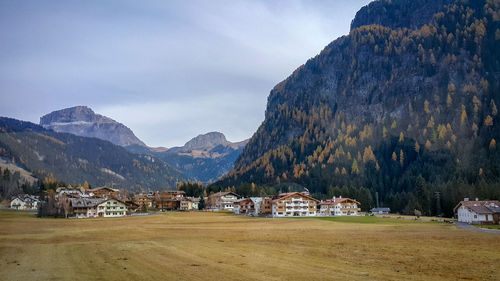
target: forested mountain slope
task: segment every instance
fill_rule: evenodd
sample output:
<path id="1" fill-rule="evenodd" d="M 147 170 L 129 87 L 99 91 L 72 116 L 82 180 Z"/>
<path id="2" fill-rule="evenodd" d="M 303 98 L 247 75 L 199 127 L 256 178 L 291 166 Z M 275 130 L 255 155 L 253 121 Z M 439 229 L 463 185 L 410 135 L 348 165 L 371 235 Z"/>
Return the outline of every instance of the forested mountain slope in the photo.
<path id="1" fill-rule="evenodd" d="M 73 185 L 82 184 L 86 181 L 93 186 L 101 186 L 105 185 L 127 189 L 174 189 L 179 181 L 185 180 L 184 176 L 178 171 L 172 168 L 162 160 L 151 156 L 133 154 L 122 147 L 96 138 L 81 137 L 66 133 L 58 133 L 29 122 L 25 122 L 8 118 L 0 118 L 0 157 L 6 159 L 31 172 L 43 182 L 49 184 L 59 181 Z"/>
<path id="2" fill-rule="evenodd" d="M 500 0 L 457 1 L 405 0 L 387 1 L 376 1 L 361 9 L 353 21 L 350 33 L 330 43 L 320 54 L 301 66 L 288 78 L 274 87 L 269 95 L 265 119 L 236 162 L 234 170 L 214 185 L 223 188 L 254 182 L 258 185 L 272 185 L 282 182 L 295 182 L 305 185 L 313 192 L 331 195 L 338 194 L 343 190 L 365 187 L 379 194 L 381 202 L 397 211 L 411 212 L 416 208 L 427 214 L 450 214 L 452 207 L 463 197 L 477 196 L 481 198 L 500 199 L 500 148 L 495 144 L 500 137 L 498 109 L 500 102 Z"/>

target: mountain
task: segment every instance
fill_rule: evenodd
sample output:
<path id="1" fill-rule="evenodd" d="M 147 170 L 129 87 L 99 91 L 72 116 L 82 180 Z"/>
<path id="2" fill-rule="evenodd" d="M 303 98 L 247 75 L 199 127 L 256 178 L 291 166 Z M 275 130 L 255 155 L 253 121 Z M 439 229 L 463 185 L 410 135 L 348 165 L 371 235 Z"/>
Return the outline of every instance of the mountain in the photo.
<path id="1" fill-rule="evenodd" d="M 61 181 L 73 185 L 82 184 L 86 181 L 93 186 L 101 186 L 106 185 L 126 189 L 145 189 L 155 190 L 176 188 L 177 182 L 186 180 L 184 175 L 161 160 L 153 156 L 147 155 L 139 155 L 129 152 L 124 148 L 113 143 L 95 138 L 82 137 L 67 133 L 58 133 L 35 124 L 14 119 L 0 117 L 0 157 L 32 173 L 36 177 L 45 182 Z"/>
<path id="2" fill-rule="evenodd" d="M 91 109 L 85 106 L 77 106 L 52 112 L 40 118 L 40 125 L 47 129 L 51 129 L 57 132 L 64 132 L 86 137 L 93 137 L 109 141 L 117 145 L 124 146 L 136 145 L 142 147 L 147 147 L 142 141 L 138 139 L 130 129 L 124 125 L 110 118 L 97 114 Z"/>
<path id="3" fill-rule="evenodd" d="M 227 141 L 225 136 L 221 133 L 217 132 L 212 132 L 195 137 L 187 142 L 184 146 L 171 148 L 164 152 L 157 152 L 153 154 L 182 172 L 188 177 L 193 180 L 200 181 L 203 183 L 210 183 L 216 180 L 228 172 L 233 168 L 234 163 L 248 141 L 234 143 Z"/>
<path id="4" fill-rule="evenodd" d="M 386 0 L 373 2 L 361 9 L 353 20 L 350 33 L 330 43 L 315 57 L 309 60 L 271 90 L 264 120 L 235 163 L 234 169 L 210 187 L 222 189 L 233 186 L 246 186 L 251 182 L 263 188 L 285 182 L 294 182 L 305 186 L 318 196 L 364 196 L 365 203 L 373 205 L 378 194 L 380 202 L 396 212 L 410 213 L 417 209 L 428 215 L 451 215 L 453 206 L 465 197 L 500 199 L 500 154 L 496 142 L 500 137 L 497 105 L 500 101 L 500 2 L 492 0 L 463 1 L 427 0 Z"/>

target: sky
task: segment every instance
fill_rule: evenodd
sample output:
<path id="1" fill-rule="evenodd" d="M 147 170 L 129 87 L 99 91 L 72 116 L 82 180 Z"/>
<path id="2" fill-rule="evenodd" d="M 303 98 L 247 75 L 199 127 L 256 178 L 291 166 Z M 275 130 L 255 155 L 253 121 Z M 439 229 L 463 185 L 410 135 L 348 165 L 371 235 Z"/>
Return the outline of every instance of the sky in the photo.
<path id="1" fill-rule="evenodd" d="M 0 115 L 38 123 L 41 116 L 56 110 L 78 105 L 87 105 L 97 113 L 110 117 L 132 129 L 136 135 L 149 146 L 179 147 L 190 139 L 200 134 L 215 131 L 223 132 L 230 141 L 240 141 L 251 137 L 263 120 L 269 92 L 276 84 L 285 79 L 298 67 L 317 54 L 329 43 L 340 36 L 348 34 L 351 20 L 359 9 L 371 1 L 365 0 L 337 0 L 333 1 L 307 0 L 247 0 L 208 1 L 200 0 L 140 1 L 132 0 L 82 0 L 78 1 L 0 0 Z"/>

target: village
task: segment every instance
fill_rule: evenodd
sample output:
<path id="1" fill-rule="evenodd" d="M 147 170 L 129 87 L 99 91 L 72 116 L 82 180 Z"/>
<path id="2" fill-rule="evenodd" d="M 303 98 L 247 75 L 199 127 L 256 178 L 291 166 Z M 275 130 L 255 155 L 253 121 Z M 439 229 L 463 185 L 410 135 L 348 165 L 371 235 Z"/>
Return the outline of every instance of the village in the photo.
<path id="1" fill-rule="evenodd" d="M 369 213 L 361 212 L 361 204 L 356 199 L 337 197 L 321 201 L 312 197 L 308 191 L 282 193 L 273 196 L 253 197 L 243 197 L 231 191 L 211 193 L 207 196 L 195 197 L 188 197 L 183 190 L 172 190 L 133 194 L 127 194 L 111 187 L 85 188 L 81 186 L 74 188 L 59 187 L 53 192 L 46 192 L 43 197 L 23 194 L 13 197 L 10 203 L 10 208 L 16 210 L 25 210 L 38 211 L 38 216 L 55 216 L 67 218 L 77 218 L 118 217 L 150 214 L 167 211 L 221 211 L 232 212 L 236 215 L 244 215 L 256 217 L 314 217 L 337 216 L 387 215 L 391 212 L 389 208 L 381 207 L 372 208 Z M 471 200 L 465 198 L 454 207 L 455 218 L 458 222 L 470 224 L 500 224 L 500 201 L 490 201 Z"/>

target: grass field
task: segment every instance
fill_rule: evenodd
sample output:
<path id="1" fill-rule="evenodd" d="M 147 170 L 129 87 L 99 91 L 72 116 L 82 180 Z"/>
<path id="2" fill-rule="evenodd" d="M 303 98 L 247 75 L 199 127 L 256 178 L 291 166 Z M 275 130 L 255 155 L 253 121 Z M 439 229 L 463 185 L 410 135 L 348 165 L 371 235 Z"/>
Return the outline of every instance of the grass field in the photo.
<path id="1" fill-rule="evenodd" d="M 1 211 L 0 216 L 0 280 L 461 280 L 500 280 L 500 235 L 463 230 L 449 224 L 369 217 L 347 218 L 275 219 L 254 218 L 214 213 L 172 213 L 143 217 L 131 217 L 104 219 L 38 219 L 27 213 Z"/>

